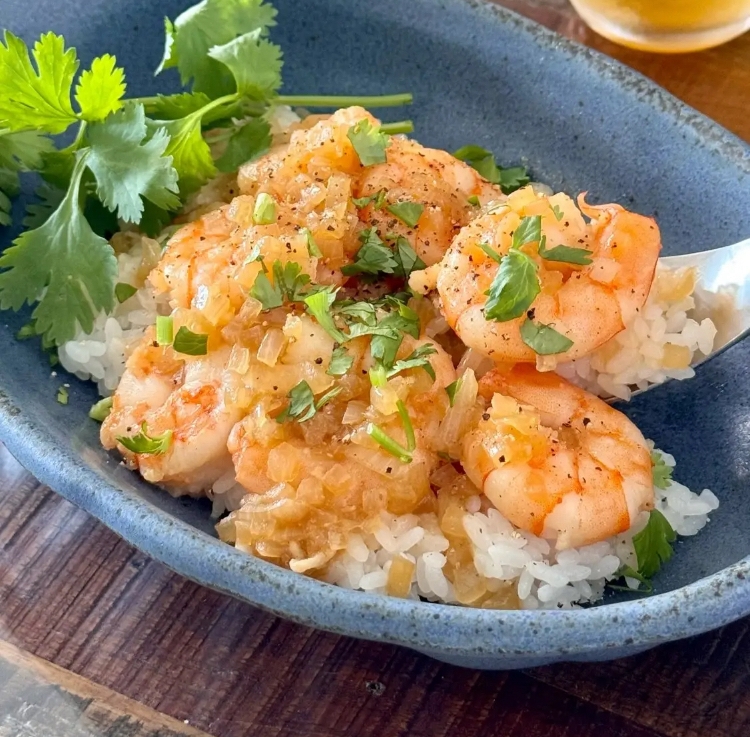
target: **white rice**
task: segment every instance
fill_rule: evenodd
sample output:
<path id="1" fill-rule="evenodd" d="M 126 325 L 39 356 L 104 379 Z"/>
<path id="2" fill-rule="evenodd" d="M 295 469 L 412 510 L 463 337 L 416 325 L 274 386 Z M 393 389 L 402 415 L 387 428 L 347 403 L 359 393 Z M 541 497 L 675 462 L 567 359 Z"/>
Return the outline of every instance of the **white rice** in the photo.
<path id="1" fill-rule="evenodd" d="M 488 585 L 514 583 L 523 609 L 570 608 L 597 601 L 603 597 L 607 582 L 614 580 L 622 565 L 638 568 L 632 537 L 647 524 L 649 513 L 644 511 L 627 532 L 594 545 L 558 551 L 546 540 L 516 528 L 484 499 L 482 505 L 483 511 L 476 511 L 478 497 L 468 500 L 463 526 L 471 540 L 476 571 L 488 579 Z M 385 594 L 389 570 L 395 557 L 404 556 L 416 564 L 409 598 L 453 603 L 457 601 L 453 587 L 443 573 L 449 541 L 441 534 L 435 514 L 394 516 L 383 514 L 381 527 L 373 534 L 364 536 L 356 534 L 350 538 L 346 550 L 336 555 L 328 567 L 326 580 L 344 587 Z M 706 488 L 699 495 L 673 480 L 665 490 L 655 489 L 656 505 L 680 537 L 694 535 L 708 523 L 710 513 L 719 507 L 719 500 Z M 674 457 L 662 452 L 663 461 L 674 468 Z M 625 582 L 635 591 L 640 582 L 629 578 Z"/>
<path id="2" fill-rule="evenodd" d="M 606 398 L 630 399 L 635 388 L 642 390 L 670 379 L 684 380 L 695 376 L 695 370 L 688 365 L 683 368 L 669 368 L 665 366 L 665 348 L 668 344 L 685 347 L 689 352 L 689 364 L 695 363 L 712 351 L 717 330 L 714 320 L 707 316 L 697 320 L 696 295 L 692 294 L 678 302 L 662 301 L 659 297 L 658 281 L 668 272 L 661 266 L 657 271 L 654 285 L 644 306 L 625 329 L 599 349 L 582 358 L 557 365 L 555 369 L 563 377 L 593 393 Z"/>

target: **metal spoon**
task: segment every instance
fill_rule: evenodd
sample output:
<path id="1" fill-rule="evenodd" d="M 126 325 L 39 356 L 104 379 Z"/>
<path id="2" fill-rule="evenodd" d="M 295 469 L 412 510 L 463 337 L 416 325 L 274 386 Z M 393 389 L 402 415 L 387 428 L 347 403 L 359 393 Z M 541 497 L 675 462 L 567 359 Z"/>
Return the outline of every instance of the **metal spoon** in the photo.
<path id="1" fill-rule="evenodd" d="M 733 303 L 730 310 L 722 310 L 719 315 L 710 305 L 698 303 L 690 316 L 699 321 L 706 317 L 710 317 L 718 329 L 712 352 L 708 355 L 699 354 L 697 360 L 692 364 L 693 368 L 714 357 L 745 337 L 750 331 L 750 237 L 736 244 L 707 251 L 682 255 L 662 257 L 659 263 L 670 269 L 676 269 L 684 267 L 696 267 L 698 273 L 696 287 L 710 293 L 731 295 Z M 659 385 L 653 384 L 642 390 L 633 390 L 632 397 Z"/>

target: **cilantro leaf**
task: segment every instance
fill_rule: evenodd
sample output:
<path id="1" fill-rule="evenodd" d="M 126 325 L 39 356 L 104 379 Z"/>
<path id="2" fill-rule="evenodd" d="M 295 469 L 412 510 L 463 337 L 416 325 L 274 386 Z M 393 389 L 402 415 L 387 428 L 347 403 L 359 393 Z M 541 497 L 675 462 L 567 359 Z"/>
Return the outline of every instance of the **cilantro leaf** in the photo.
<path id="1" fill-rule="evenodd" d="M 551 209 L 557 221 L 561 221 L 564 216 L 564 214 L 562 210 L 559 206 L 560 205 L 554 204 Z"/>
<path id="2" fill-rule="evenodd" d="M 499 268 L 487 293 L 488 297 L 484 310 L 485 319 L 502 322 L 518 318 L 527 311 L 541 290 L 537 273 L 538 267 L 534 260 L 518 249 L 511 248 L 507 255 L 501 259 Z M 496 261 L 498 255 L 484 243 L 480 246 Z"/>
<path id="3" fill-rule="evenodd" d="M 244 163 L 253 160 L 266 153 L 270 148 L 272 140 L 269 124 L 263 118 L 255 118 L 236 130 L 229 139 L 225 150 L 221 157 L 216 160 L 216 167 L 223 172 L 234 172 Z"/>
<path id="4" fill-rule="evenodd" d="M 52 33 L 43 34 L 33 47 L 33 55 L 36 67 L 32 66 L 27 46 L 21 39 L 6 31 L 4 36 L 5 44 L 0 43 L 0 124 L 14 131 L 30 129 L 52 134 L 63 133 L 78 118 L 72 109 L 70 95 L 73 78 L 79 65 L 74 49 L 65 50 L 63 38 Z"/>
<path id="5" fill-rule="evenodd" d="M 235 83 L 227 67 L 208 55 L 209 49 L 226 44 L 238 36 L 258 30 L 263 34 L 275 23 L 276 9 L 260 0 L 205 0 L 185 11 L 166 27 L 167 35 L 164 58 L 157 71 L 176 66 L 184 86 L 191 82 L 193 91 L 204 92 L 213 98 L 235 92 Z"/>
<path id="6" fill-rule="evenodd" d="M 662 564 L 667 562 L 672 556 L 674 551 L 671 545 L 676 539 L 676 534 L 665 516 L 659 510 L 652 510 L 646 527 L 640 532 L 633 536 L 633 542 L 638 562 L 638 572 L 643 576 L 650 579 L 660 570 Z"/>
<path id="7" fill-rule="evenodd" d="M 500 168 L 500 178 L 498 183 L 505 194 L 509 194 L 530 183 L 530 178 L 525 167 L 513 167 L 511 168 Z"/>
<path id="8" fill-rule="evenodd" d="M 114 292 L 116 298 L 119 303 L 124 303 L 138 291 L 136 287 L 128 283 L 122 282 L 118 282 L 115 286 Z"/>
<path id="9" fill-rule="evenodd" d="M 425 207 L 421 203 L 411 202 L 400 202 L 386 207 L 386 210 L 395 216 L 411 228 L 415 227 Z"/>
<path id="10" fill-rule="evenodd" d="M 124 70 L 116 65 L 116 60 L 114 56 L 107 54 L 94 59 L 90 69 L 83 72 L 76 87 L 75 98 L 81 110 L 81 119 L 88 121 L 99 121 L 105 119 L 109 114 L 119 110 L 122 106 L 121 100 L 126 90 Z"/>
<path id="11" fill-rule="evenodd" d="M 389 378 L 405 370 L 417 368 L 424 368 L 433 381 L 437 378 L 435 372 L 428 358 L 428 356 L 438 353 L 433 345 L 429 344 L 425 344 L 415 349 L 406 359 L 395 361 L 392 368 L 387 373 L 387 377 Z"/>
<path id="12" fill-rule="evenodd" d="M 310 420 L 321 408 L 342 391 L 341 387 L 335 387 L 327 392 L 316 402 L 313 391 L 307 382 L 303 380 L 293 387 L 287 395 L 290 401 L 288 405 L 276 418 L 277 422 L 282 423 L 293 418 L 301 423 Z"/>
<path id="13" fill-rule="evenodd" d="M 361 232 L 359 238 L 362 244 L 356 255 L 355 262 L 342 267 L 342 273 L 348 276 L 359 274 L 376 274 L 381 273 L 392 274 L 399 266 L 390 248 L 387 247 L 379 237 L 375 228 L 368 228 Z"/>
<path id="14" fill-rule="evenodd" d="M 336 296 L 337 290 L 328 288 L 305 297 L 304 302 L 309 313 L 314 316 L 319 324 L 338 342 L 343 342 L 347 338 L 340 329 L 335 324 L 331 311 L 331 306 L 335 300 Z"/>
<path id="15" fill-rule="evenodd" d="M 35 170 L 41 167 L 43 154 L 53 151 L 54 147 L 49 138 L 35 131 L 12 132 L 0 129 L 0 225 L 10 225 L 10 198 L 16 196 L 20 190 L 19 172 Z"/>
<path id="16" fill-rule="evenodd" d="M 517 249 L 526 244 L 534 242 L 540 242 L 542 237 L 541 230 L 541 215 L 522 218 L 519 224 L 513 234 L 511 248 Z"/>
<path id="17" fill-rule="evenodd" d="M 634 569 L 630 566 L 626 565 L 622 565 L 615 573 L 614 580 L 624 577 L 633 578 L 640 582 L 644 588 L 633 589 L 626 585 L 617 585 L 610 583 L 606 584 L 612 589 L 629 593 L 637 593 L 642 591 L 646 593 L 651 593 L 654 587 L 650 580 Z"/>
<path id="18" fill-rule="evenodd" d="M 261 302 L 265 311 L 283 305 L 285 301 L 292 302 L 302 301 L 310 294 L 311 290 L 305 287 L 310 283 L 309 275 L 302 272 L 299 264 L 295 262 L 283 263 L 277 259 L 272 265 L 273 285 L 265 271 L 258 274 L 250 291 L 250 295 Z"/>
<path id="19" fill-rule="evenodd" d="M 540 257 L 546 260 L 581 265 L 588 265 L 592 263 L 592 252 L 586 249 L 570 247 L 563 245 L 556 246 L 550 249 L 546 249 L 546 239 L 542 236 L 539 246 L 538 252 Z"/>
<path id="20" fill-rule="evenodd" d="M 327 375 L 338 376 L 345 375 L 349 370 L 353 364 L 354 358 L 346 349 L 344 346 L 338 346 L 333 350 L 329 365 L 326 371 Z"/>
<path id="21" fill-rule="evenodd" d="M 35 228 L 41 226 L 57 208 L 63 200 L 66 194 L 65 190 L 60 189 L 43 182 L 37 189 L 35 193 L 40 200 L 29 204 L 26 210 L 26 215 L 22 221 L 24 226 L 28 228 Z"/>
<path id="22" fill-rule="evenodd" d="M 661 453 L 657 451 L 651 451 L 652 470 L 653 482 L 656 487 L 663 490 L 669 487 L 672 481 L 673 468 L 666 464 Z"/>
<path id="23" fill-rule="evenodd" d="M 104 205 L 128 222 L 139 222 L 144 208 L 142 197 L 164 209 L 177 209 L 181 203 L 178 196 L 177 175 L 170 157 L 163 155 L 169 142 L 166 132 L 162 129 L 156 131 L 151 138 L 144 143 L 147 133 L 143 105 L 128 103 L 123 109 L 110 115 L 105 122 L 92 124 L 89 131 L 90 152 L 86 162 L 97 179 L 97 194 Z"/>
<path id="24" fill-rule="evenodd" d="M 467 202 L 471 205 L 477 207 L 479 207 L 481 204 L 479 197 L 477 195 L 473 195 L 467 198 Z"/>
<path id="25" fill-rule="evenodd" d="M 522 324 L 520 328 L 520 334 L 523 342 L 539 355 L 553 355 L 566 352 L 573 345 L 573 341 L 555 330 L 552 326 L 526 319 Z"/>
<path id="26" fill-rule="evenodd" d="M 265 100 L 274 94 L 281 86 L 282 53 L 280 47 L 261 37 L 264 30 L 259 28 L 239 36 L 225 44 L 210 49 L 209 56 L 224 64 L 232 73 L 236 82 L 237 90 L 242 95 L 258 100 Z"/>
<path id="27" fill-rule="evenodd" d="M 148 98 L 144 103 L 145 112 L 150 118 L 161 120 L 174 120 L 185 117 L 206 107 L 210 102 L 210 98 L 202 92 L 184 92 L 171 95 L 158 95 L 153 98 Z"/>
<path id="28" fill-rule="evenodd" d="M 425 269 L 426 265 L 414 250 L 406 238 L 399 236 L 396 241 L 395 250 L 393 256 L 396 262 L 396 266 L 392 272 L 397 276 L 407 279 L 413 271 Z"/>
<path id="29" fill-rule="evenodd" d="M 134 436 L 119 436 L 116 438 L 119 443 L 132 452 L 138 454 L 147 454 L 160 455 L 166 453 L 171 446 L 173 435 L 173 430 L 168 430 L 156 436 L 149 436 L 146 422 L 142 422 L 141 431 Z"/>
<path id="30" fill-rule="evenodd" d="M 163 156 L 171 156 L 173 165 L 178 175 L 180 193 L 184 196 L 198 189 L 207 181 L 216 174 L 216 169 L 209 146 L 203 137 L 200 111 L 179 119 L 162 121 L 153 121 L 150 126 L 155 130 L 162 127 L 169 136 L 169 142 Z"/>
<path id="31" fill-rule="evenodd" d="M 347 135 L 353 146 L 363 167 L 369 166 L 386 162 L 386 149 L 390 142 L 390 137 L 366 119 L 363 119 L 349 128 Z"/>
<path id="32" fill-rule="evenodd" d="M 455 157 L 467 163 L 489 182 L 499 185 L 505 194 L 509 194 L 522 186 L 528 184 L 530 180 L 525 167 L 518 167 L 503 169 L 496 164 L 495 156 L 489 151 L 479 146 L 473 145 L 467 145 L 454 152 Z"/>
<path id="33" fill-rule="evenodd" d="M 255 281 L 249 292 L 250 296 L 260 301 L 264 310 L 268 310 L 280 307 L 283 303 L 283 298 L 280 290 L 269 279 L 265 272 L 260 272 L 256 277 Z"/>
<path id="34" fill-rule="evenodd" d="M 402 311 L 390 314 L 379 322 L 376 329 L 378 331 L 371 339 L 370 349 L 373 359 L 381 364 L 389 370 L 394 367 L 397 352 L 403 340 L 404 333 L 408 334 L 415 338 L 419 338 L 419 317 L 407 307 Z"/>
<path id="35" fill-rule="evenodd" d="M 310 282 L 310 276 L 302 272 L 301 267 L 298 263 L 290 261 L 284 264 L 278 260 L 273 263 L 272 269 L 274 277 L 274 281 L 276 285 L 281 291 L 286 300 L 291 302 L 296 301 L 302 301 L 310 290 L 304 289 Z"/>
<path id="36" fill-rule="evenodd" d="M 362 209 L 371 204 L 377 210 L 381 210 L 385 203 L 385 197 L 387 193 L 385 189 L 380 189 L 374 194 L 357 198 L 352 198 L 352 201 L 358 209 Z"/>
<path id="37" fill-rule="evenodd" d="M 204 334 L 194 333 L 185 326 L 181 326 L 174 337 L 172 344 L 173 349 L 177 352 L 182 354 L 195 356 L 208 354 L 207 344 L 208 340 L 208 335 Z"/>
<path id="38" fill-rule="evenodd" d="M 83 215 L 79 199 L 81 182 L 88 152 L 84 150 L 79 153 L 69 188 L 62 202 L 48 220 L 38 228 L 24 232 L 0 257 L 0 308 L 19 310 L 25 302 L 38 303 L 32 314 L 38 331 L 47 341 L 58 345 L 74 337 L 77 326 L 90 333 L 96 315 L 103 310 L 109 312 L 114 306 L 114 282 L 117 271 L 116 257 L 107 241 L 95 234 Z"/>

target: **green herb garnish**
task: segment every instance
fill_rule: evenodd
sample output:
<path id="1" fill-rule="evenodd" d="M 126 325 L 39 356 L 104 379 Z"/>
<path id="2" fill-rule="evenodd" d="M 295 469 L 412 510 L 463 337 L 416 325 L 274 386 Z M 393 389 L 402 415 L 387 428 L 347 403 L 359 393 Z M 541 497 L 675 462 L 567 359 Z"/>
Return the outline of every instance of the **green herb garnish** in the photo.
<path id="1" fill-rule="evenodd" d="M 561 221 L 564 216 L 564 214 L 562 210 L 559 206 L 559 205 L 554 204 L 551 208 L 554 215 L 557 221 Z"/>
<path id="2" fill-rule="evenodd" d="M 137 288 L 127 283 L 120 282 L 115 285 L 115 296 L 118 302 L 121 303 L 125 302 L 137 292 Z"/>
<path id="3" fill-rule="evenodd" d="M 168 451 L 171 446 L 173 435 L 173 430 L 168 430 L 159 435 L 151 436 L 148 434 L 147 423 L 143 422 L 141 426 L 141 431 L 134 436 L 118 436 L 117 441 L 126 448 L 132 452 L 138 454 L 146 454 L 161 455 Z"/>
<path id="4" fill-rule="evenodd" d="M 473 206 L 478 207 L 482 204 L 481 203 L 478 196 L 476 195 L 471 195 L 467 200 L 468 203 Z"/>
<path id="5" fill-rule="evenodd" d="M 61 386 L 58 390 L 56 397 L 57 402 L 62 405 L 67 405 L 69 401 L 69 392 L 66 386 Z"/>
<path id="6" fill-rule="evenodd" d="M 185 326 L 181 326 L 175 335 L 172 347 L 176 352 L 193 356 L 206 355 L 208 351 L 207 349 L 208 335 L 204 334 L 194 333 Z"/>
<path id="7" fill-rule="evenodd" d="M 91 408 L 89 412 L 89 417 L 95 421 L 102 422 L 108 417 L 112 409 L 113 398 L 111 396 L 102 399 L 95 403 Z"/>
<path id="8" fill-rule="evenodd" d="M 382 209 L 385 203 L 385 198 L 387 193 L 385 189 L 380 189 L 374 194 L 357 198 L 353 198 L 352 201 L 359 210 L 372 204 L 375 209 L 378 210 Z"/>
<path id="9" fill-rule="evenodd" d="M 392 214 L 408 226 L 412 228 L 416 226 L 425 207 L 420 203 L 412 202 L 400 202 L 386 207 L 386 210 Z"/>
<path id="10" fill-rule="evenodd" d="M 362 165 L 366 167 L 386 162 L 386 149 L 390 143 L 389 136 L 383 132 L 380 128 L 373 126 L 369 120 L 364 119 L 349 128 L 347 135 L 353 146 Z"/>
<path id="11" fill-rule="evenodd" d="M 310 229 L 305 227 L 306 228 L 302 228 L 300 232 L 305 236 L 308 253 L 310 257 L 317 258 L 321 258 L 323 254 L 314 239 Z"/>
<path id="12" fill-rule="evenodd" d="M 656 487 L 663 490 L 668 488 L 672 481 L 673 468 L 669 466 L 664 462 L 662 454 L 657 451 L 651 451 L 652 472 L 653 482 Z"/>
<path id="13" fill-rule="evenodd" d="M 167 346 L 172 344 L 174 336 L 174 331 L 173 318 L 169 316 L 156 316 L 156 342 L 161 346 Z"/>
<path id="14" fill-rule="evenodd" d="M 449 400 L 450 407 L 454 407 L 455 397 L 461 386 L 462 378 L 459 378 L 453 382 L 444 388 L 448 396 Z"/>
<path id="15" fill-rule="evenodd" d="M 276 203 L 272 196 L 264 192 L 258 194 L 255 202 L 252 217 L 253 223 L 257 225 L 264 225 L 271 224 L 276 222 Z"/>
<path id="16" fill-rule="evenodd" d="M 325 289 L 304 298 L 304 302 L 309 313 L 315 317 L 317 321 L 336 341 L 340 343 L 345 341 L 346 337 L 342 331 L 336 326 L 331 311 L 331 307 L 335 300 L 336 296 L 336 290 L 332 289 Z"/>
<path id="17" fill-rule="evenodd" d="M 546 260 L 581 265 L 588 265 L 592 263 L 592 252 L 586 249 L 570 247 L 563 245 L 556 246 L 550 249 L 546 249 L 546 239 L 542 236 L 539 246 L 538 252 L 540 257 Z"/>
<path id="18" fill-rule="evenodd" d="M 501 264 L 487 293 L 488 299 L 484 308 L 485 319 L 503 322 L 520 317 L 527 311 L 541 290 L 537 273 L 538 267 L 534 260 L 521 251 L 513 248 L 502 258 L 485 244 L 479 244 L 483 251 Z"/>
<path id="19" fill-rule="evenodd" d="M 394 258 L 393 251 L 380 239 L 375 228 L 371 227 L 362 231 L 359 238 L 362 245 L 356 255 L 355 261 L 342 267 L 341 272 L 348 276 L 360 274 L 367 274 L 374 275 L 380 273 L 393 274 L 399 265 Z"/>
<path id="20" fill-rule="evenodd" d="M 550 325 L 546 325 L 540 322 L 535 322 L 531 319 L 527 318 L 522 324 L 520 328 L 520 334 L 524 343 L 539 355 L 553 355 L 566 352 L 573 345 L 573 341 L 568 338 L 557 331 Z"/>
<path id="21" fill-rule="evenodd" d="M 393 274 L 406 280 L 413 271 L 425 269 L 427 264 L 419 257 L 406 238 L 398 236 L 396 240 L 393 254 L 396 264 Z"/>
<path id="22" fill-rule="evenodd" d="M 353 364 L 354 358 L 346 349 L 344 346 L 338 346 L 333 350 L 329 364 L 326 373 L 333 376 L 341 376 L 346 374 Z"/>
<path id="23" fill-rule="evenodd" d="M 280 307 L 286 302 L 296 302 L 301 301 L 313 291 L 308 286 L 310 282 L 310 278 L 308 274 L 302 272 L 300 265 L 295 262 L 288 262 L 284 264 L 277 259 L 272 266 L 273 284 L 265 271 L 258 273 L 254 283 L 249 292 L 250 296 L 261 302 L 264 311 Z"/>
<path id="24" fill-rule="evenodd" d="M 395 361 L 392 367 L 386 372 L 389 378 L 403 371 L 416 368 L 423 368 L 433 381 L 436 379 L 436 374 L 428 358 L 428 356 L 438 353 L 433 345 L 429 344 L 424 344 L 416 349 L 404 359 Z"/>
<path id="25" fill-rule="evenodd" d="M 303 380 L 290 390 L 286 397 L 290 400 L 287 407 L 275 418 L 279 424 L 289 420 L 295 420 L 301 423 L 309 420 L 326 404 L 342 391 L 342 387 L 335 387 L 328 391 L 316 402 L 313 391 L 307 382 Z"/>
<path id="26" fill-rule="evenodd" d="M 633 543 L 638 561 L 638 572 L 647 579 L 652 578 L 659 570 L 662 564 L 667 562 L 673 555 L 674 551 L 671 544 L 676 540 L 676 533 L 664 515 L 658 510 L 652 510 L 646 527 L 640 532 L 633 536 Z"/>
<path id="27" fill-rule="evenodd" d="M 529 183 L 530 179 L 524 167 L 516 167 L 505 169 L 498 167 L 494 156 L 490 151 L 475 145 L 467 145 L 454 152 L 455 157 L 469 164 L 482 176 L 490 182 L 499 185 L 504 193 L 508 194 Z"/>

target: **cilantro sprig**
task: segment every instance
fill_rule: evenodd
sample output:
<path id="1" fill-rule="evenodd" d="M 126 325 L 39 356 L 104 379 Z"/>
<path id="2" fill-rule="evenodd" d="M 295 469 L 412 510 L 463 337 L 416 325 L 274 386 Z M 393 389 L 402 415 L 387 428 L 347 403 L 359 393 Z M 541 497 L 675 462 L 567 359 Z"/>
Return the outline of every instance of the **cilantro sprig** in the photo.
<path id="1" fill-rule="evenodd" d="M 98 312 L 110 312 L 115 303 L 115 255 L 104 237 L 117 229 L 117 218 L 134 224 L 151 236 L 161 231 L 188 196 L 219 171 L 229 171 L 269 150 L 271 142 L 268 114 L 275 105 L 302 105 L 308 107 L 339 107 L 359 104 L 370 107 L 410 104 L 410 94 L 356 97 L 280 95 L 283 54 L 267 35 L 275 23 L 276 10 L 263 0 L 204 0 L 166 24 L 165 52 L 157 72 L 175 68 L 186 90 L 176 94 L 127 99 L 125 72 L 112 54 L 99 55 L 82 73 L 75 49 L 66 47 L 63 37 L 47 32 L 31 48 L 7 30 L 0 41 L 0 226 L 11 224 L 11 200 L 20 190 L 19 174 L 38 172 L 46 183 L 40 193 L 44 202 L 30 206 L 25 223 L 29 227 L 0 258 L 0 309 L 18 309 L 26 303 L 34 306 L 32 317 L 47 346 L 72 339 L 79 328 L 89 332 Z M 412 129 L 407 121 L 383 126 L 373 135 L 362 130 L 372 155 L 388 134 Z M 50 137 L 71 130 L 72 143 L 58 149 Z M 215 158 L 204 134 L 210 129 L 216 149 Z"/>
<path id="2" fill-rule="evenodd" d="M 499 185 L 505 194 L 509 194 L 530 182 L 526 167 L 515 167 L 503 169 L 497 165 L 494 154 L 478 145 L 467 145 L 454 152 L 455 157 L 469 164 L 482 176 L 490 182 Z"/>

